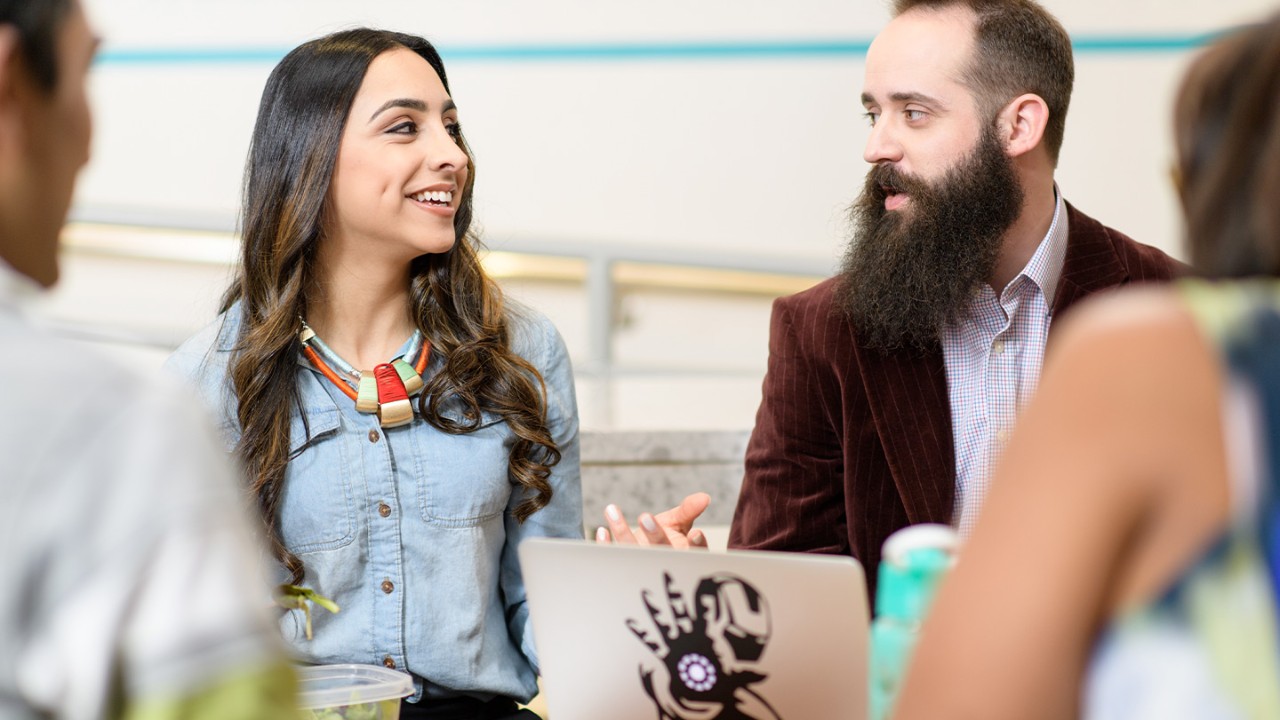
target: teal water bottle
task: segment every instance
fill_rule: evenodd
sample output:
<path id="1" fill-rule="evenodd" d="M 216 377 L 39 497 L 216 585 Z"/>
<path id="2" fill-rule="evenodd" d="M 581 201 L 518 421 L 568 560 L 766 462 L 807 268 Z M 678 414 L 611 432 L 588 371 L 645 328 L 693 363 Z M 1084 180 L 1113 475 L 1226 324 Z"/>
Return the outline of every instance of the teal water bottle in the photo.
<path id="1" fill-rule="evenodd" d="M 941 579 L 953 564 L 959 541 L 956 532 L 949 526 L 934 524 L 920 524 L 906 527 L 892 534 L 883 544 L 876 597 L 876 616 L 870 628 L 870 675 L 869 684 L 870 720 L 885 720 L 890 715 L 923 621 Z"/>

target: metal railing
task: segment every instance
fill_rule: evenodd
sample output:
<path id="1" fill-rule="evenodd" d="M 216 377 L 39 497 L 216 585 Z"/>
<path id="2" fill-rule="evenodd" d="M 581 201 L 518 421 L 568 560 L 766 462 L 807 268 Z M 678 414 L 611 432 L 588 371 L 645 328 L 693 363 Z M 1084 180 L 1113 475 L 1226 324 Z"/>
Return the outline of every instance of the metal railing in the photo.
<path id="1" fill-rule="evenodd" d="M 579 270 L 560 268 L 546 276 L 537 270 L 506 270 L 526 279 L 574 280 L 576 274 L 584 286 L 587 317 L 587 353 L 579 372 L 589 377 L 607 379 L 620 372 L 613 353 L 613 339 L 618 327 L 614 311 L 622 285 L 688 289 L 699 284 L 686 273 L 680 283 L 665 283 L 661 268 L 704 271 L 708 288 L 725 294 L 782 295 L 800 290 L 831 273 L 832 261 L 809 257 L 701 251 L 689 248 L 522 237 L 514 237 L 487 244 L 489 252 L 537 257 L 573 259 L 581 263 Z M 63 242 L 68 251 L 126 258 L 232 266 L 236 260 L 238 244 L 233 216 L 192 213 L 178 214 L 127 208 L 77 207 Z M 63 323 L 58 330 L 85 339 L 173 348 L 173 339 L 156 337 L 134 330 L 107 326 L 81 327 Z M 695 374 L 712 371 L 689 369 L 668 372 Z M 626 374 L 635 374 L 637 369 L 628 367 Z"/>

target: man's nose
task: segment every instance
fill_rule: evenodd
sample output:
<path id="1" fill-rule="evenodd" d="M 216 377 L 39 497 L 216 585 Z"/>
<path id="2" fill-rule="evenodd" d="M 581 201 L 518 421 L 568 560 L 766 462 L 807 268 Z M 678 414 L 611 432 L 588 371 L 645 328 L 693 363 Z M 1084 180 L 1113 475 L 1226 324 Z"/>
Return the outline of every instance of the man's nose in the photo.
<path id="1" fill-rule="evenodd" d="M 864 151 L 864 159 L 867 163 L 875 165 L 885 162 L 899 162 L 902 158 L 902 149 L 896 138 L 890 123 L 883 116 L 871 129 Z"/>

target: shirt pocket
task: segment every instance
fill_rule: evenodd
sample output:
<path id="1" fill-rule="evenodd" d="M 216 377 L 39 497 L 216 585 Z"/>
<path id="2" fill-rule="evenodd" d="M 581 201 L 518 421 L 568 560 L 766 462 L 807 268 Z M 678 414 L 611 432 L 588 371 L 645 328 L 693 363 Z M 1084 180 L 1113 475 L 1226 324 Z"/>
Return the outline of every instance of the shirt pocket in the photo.
<path id="1" fill-rule="evenodd" d="M 506 422 L 498 415 L 482 411 L 480 426 L 472 432 L 460 435 L 451 435 L 428 425 L 417 446 L 419 502 L 423 518 L 426 522 L 451 527 L 472 527 L 499 516 L 503 513 L 510 498 L 512 487 L 509 477 L 509 451 L 514 438 Z M 463 417 L 447 412 L 442 413 L 461 423 Z"/>
<path id="2" fill-rule="evenodd" d="M 286 473 L 285 487 L 280 506 L 279 527 L 282 541 L 288 550 L 297 555 L 340 548 L 351 543 L 356 535 L 355 508 L 351 478 L 350 448 L 341 431 L 341 417 L 337 407 L 308 410 L 305 424 L 301 415 L 295 415 L 291 421 L 291 458 Z"/>

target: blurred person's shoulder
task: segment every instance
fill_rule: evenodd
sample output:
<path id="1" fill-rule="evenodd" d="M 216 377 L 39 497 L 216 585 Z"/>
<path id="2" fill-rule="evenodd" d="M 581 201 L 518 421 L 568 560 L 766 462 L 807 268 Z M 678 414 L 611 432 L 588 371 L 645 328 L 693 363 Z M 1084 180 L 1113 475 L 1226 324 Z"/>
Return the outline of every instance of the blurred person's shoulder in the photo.
<path id="1" fill-rule="evenodd" d="M 1098 337 L 1121 335 L 1138 330 L 1162 331 L 1184 326 L 1192 318 L 1178 283 L 1170 284 L 1138 284 L 1114 288 L 1091 295 L 1064 314 L 1061 331 L 1075 336 Z"/>
<path id="2" fill-rule="evenodd" d="M 8 460 L 9 489 L 17 491 L 24 484 L 41 493 L 87 486 L 93 477 L 119 494 L 138 493 L 159 504 L 167 499 L 187 504 L 207 501 L 207 493 L 223 494 L 220 483 L 202 483 L 203 478 L 225 476 L 231 471 L 208 420 L 189 390 L 157 370 L 147 372 L 84 343 L 68 340 L 13 314 L 0 317 L 0 336 L 4 336 L 0 358 L 0 372 L 14 383 L 0 418 L 0 450 Z"/>
<path id="3" fill-rule="evenodd" d="M 1135 284 L 1098 293 L 1085 299 L 1065 313 L 1047 349 L 1046 367 L 1061 357 L 1095 356 L 1111 364 L 1118 375 L 1124 375 L 1125 367 L 1137 370 L 1147 367 L 1176 365 L 1187 358 L 1167 355 L 1171 347 L 1189 351 L 1208 350 L 1211 344 L 1189 301 L 1182 281 L 1171 284 Z"/>

